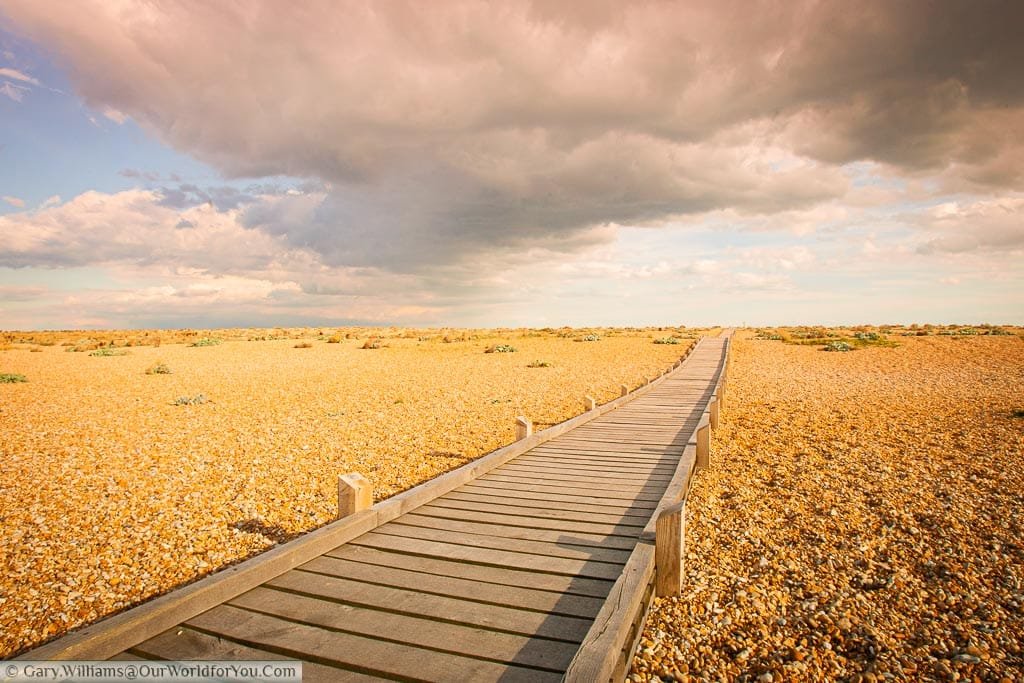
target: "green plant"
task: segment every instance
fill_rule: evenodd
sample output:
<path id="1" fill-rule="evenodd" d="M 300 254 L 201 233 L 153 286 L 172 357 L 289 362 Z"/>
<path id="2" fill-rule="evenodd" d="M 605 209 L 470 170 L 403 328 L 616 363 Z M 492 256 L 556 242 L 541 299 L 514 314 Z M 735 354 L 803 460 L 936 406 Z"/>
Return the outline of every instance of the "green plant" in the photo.
<path id="1" fill-rule="evenodd" d="M 977 335 L 978 333 L 976 329 L 972 327 L 965 327 L 955 332 L 960 335 Z"/>
<path id="2" fill-rule="evenodd" d="M 673 336 L 658 338 L 653 341 L 654 344 L 663 344 L 676 345 L 681 343 L 681 340 Z"/>
<path id="3" fill-rule="evenodd" d="M 222 343 L 220 339 L 216 338 L 202 338 L 189 345 L 192 347 L 200 347 L 213 346 L 218 345 Z"/>
<path id="4" fill-rule="evenodd" d="M 530 368 L 536 368 L 549 367 L 553 364 L 547 361 L 535 360 L 526 366 Z"/>
<path id="5" fill-rule="evenodd" d="M 102 357 L 123 356 L 128 354 L 128 350 L 121 350 L 108 347 L 103 347 L 89 353 L 90 356 Z"/>
<path id="6" fill-rule="evenodd" d="M 993 336 L 1012 336 L 1013 333 L 1004 329 L 999 327 L 994 327 L 996 328 L 992 328 L 989 334 Z"/>
<path id="7" fill-rule="evenodd" d="M 27 378 L 23 374 L 9 373 L 0 373 L 0 383 L 15 383 L 28 382 Z"/>
<path id="8" fill-rule="evenodd" d="M 489 348 L 485 349 L 485 353 L 507 353 L 516 352 L 516 350 L 513 346 L 506 344 L 499 344 L 488 347 Z"/>
<path id="9" fill-rule="evenodd" d="M 171 374 L 171 370 L 162 362 L 158 361 L 158 362 L 150 367 L 146 370 L 146 374 L 150 375 L 159 374 Z"/>
<path id="10" fill-rule="evenodd" d="M 853 337 L 858 340 L 869 341 L 875 341 L 879 340 L 883 338 L 882 336 L 875 332 L 856 332 Z"/>
<path id="11" fill-rule="evenodd" d="M 824 351 L 835 352 L 848 352 L 853 350 L 853 347 L 845 341 L 829 341 L 823 348 Z"/>
<path id="12" fill-rule="evenodd" d="M 201 393 L 191 397 L 187 396 L 178 397 L 173 403 L 175 405 L 197 405 L 206 403 L 208 399 Z"/>

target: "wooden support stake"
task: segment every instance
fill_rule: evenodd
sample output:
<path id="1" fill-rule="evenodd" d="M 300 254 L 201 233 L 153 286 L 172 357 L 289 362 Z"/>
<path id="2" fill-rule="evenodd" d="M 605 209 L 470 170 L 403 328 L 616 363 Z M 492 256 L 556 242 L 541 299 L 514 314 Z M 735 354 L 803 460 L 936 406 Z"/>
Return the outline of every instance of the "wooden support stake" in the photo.
<path id="1" fill-rule="evenodd" d="M 656 582 L 656 595 L 660 597 L 679 595 L 681 588 L 685 541 L 685 500 L 661 511 L 656 521 L 655 550 Z"/>
<path id="2" fill-rule="evenodd" d="M 523 416 L 518 416 L 516 419 L 516 440 L 521 440 L 532 435 L 533 431 L 533 427 L 532 422 Z"/>
<path id="3" fill-rule="evenodd" d="M 596 407 L 596 402 L 594 398 L 590 396 L 584 396 L 584 406 L 586 411 L 593 411 Z"/>
<path id="4" fill-rule="evenodd" d="M 696 466 L 698 470 L 710 467 L 710 423 L 702 421 L 702 423 L 696 430 L 697 443 Z"/>
<path id="5" fill-rule="evenodd" d="M 713 395 L 709 403 L 709 416 L 711 428 L 717 430 L 719 423 L 719 401 L 717 395 Z"/>
<path id="6" fill-rule="evenodd" d="M 370 508 L 373 504 L 372 487 L 369 481 L 361 474 L 353 472 L 339 476 L 338 489 L 338 519 L 342 518 Z"/>
<path id="7" fill-rule="evenodd" d="M 626 396 L 629 392 L 628 386 L 625 384 L 621 384 L 620 387 L 620 395 L 622 396 Z"/>

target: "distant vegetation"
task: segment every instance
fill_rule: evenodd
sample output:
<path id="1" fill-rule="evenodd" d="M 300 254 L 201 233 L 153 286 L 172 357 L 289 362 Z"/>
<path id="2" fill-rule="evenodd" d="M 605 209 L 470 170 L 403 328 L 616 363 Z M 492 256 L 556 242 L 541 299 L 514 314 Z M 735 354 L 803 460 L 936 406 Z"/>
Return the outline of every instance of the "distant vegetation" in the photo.
<path id="1" fill-rule="evenodd" d="M 207 337 L 198 340 L 190 344 L 191 347 L 203 347 L 219 345 L 223 342 L 217 338 Z"/>
<path id="2" fill-rule="evenodd" d="M 178 406 L 185 405 L 197 405 L 206 403 L 209 400 L 201 393 L 194 396 L 182 396 L 174 400 L 173 404 Z"/>
<path id="3" fill-rule="evenodd" d="M 655 344 L 663 344 L 676 345 L 681 343 L 681 340 L 675 337 L 672 336 L 655 339 L 653 342 Z"/>
<path id="4" fill-rule="evenodd" d="M 162 362 L 158 362 L 146 370 L 146 374 L 150 375 L 159 374 L 171 374 L 169 367 Z"/>
<path id="5" fill-rule="evenodd" d="M 487 353 L 512 353 L 517 351 L 515 347 L 507 344 L 497 344 L 486 348 L 484 352 Z"/>
<path id="6" fill-rule="evenodd" d="M 0 383 L 19 383 L 28 381 L 25 375 L 13 373 L 0 373 Z"/>
<path id="7" fill-rule="evenodd" d="M 526 367 L 533 368 L 551 367 L 551 363 L 547 361 L 536 360 L 532 362 Z"/>
<path id="8" fill-rule="evenodd" d="M 101 357 L 124 356 L 128 354 L 127 350 L 105 347 L 96 350 L 89 353 L 89 356 Z"/>

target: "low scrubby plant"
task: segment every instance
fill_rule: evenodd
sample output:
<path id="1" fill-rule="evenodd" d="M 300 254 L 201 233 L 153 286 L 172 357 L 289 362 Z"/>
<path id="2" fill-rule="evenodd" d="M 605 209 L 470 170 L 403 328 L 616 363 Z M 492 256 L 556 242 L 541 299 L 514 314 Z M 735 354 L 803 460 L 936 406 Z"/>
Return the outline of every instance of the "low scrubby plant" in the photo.
<path id="1" fill-rule="evenodd" d="M 829 341 L 823 348 L 823 350 L 831 352 L 848 352 L 853 350 L 853 347 L 845 341 Z"/>
<path id="2" fill-rule="evenodd" d="M 673 336 L 658 338 L 653 341 L 654 344 L 661 344 L 676 345 L 681 343 L 681 340 Z"/>
<path id="3" fill-rule="evenodd" d="M 124 356 L 128 354 L 127 350 L 118 349 L 107 347 L 103 347 L 89 353 L 90 356 L 101 357 Z"/>
<path id="4" fill-rule="evenodd" d="M 19 383 L 28 381 L 25 375 L 14 373 L 0 373 L 0 383 Z"/>
<path id="5" fill-rule="evenodd" d="M 857 332 L 853 335 L 855 339 L 866 341 L 876 341 L 882 339 L 882 336 L 875 332 Z"/>
<path id="6" fill-rule="evenodd" d="M 146 370 L 146 375 L 163 374 L 171 374 L 171 371 L 167 365 L 162 362 L 158 362 Z"/>
<path id="7" fill-rule="evenodd" d="M 485 353 L 509 353 L 516 352 L 516 350 L 513 346 L 506 344 L 499 344 L 488 347 L 486 350 L 485 348 Z"/>
<path id="8" fill-rule="evenodd" d="M 363 349 L 378 349 L 382 348 L 382 344 L 380 339 L 374 338 L 366 341 L 361 347 Z"/>
<path id="9" fill-rule="evenodd" d="M 341 343 L 342 339 L 339 335 L 335 334 L 330 337 L 326 340 L 327 343 L 332 344 L 336 344 Z"/>
<path id="10" fill-rule="evenodd" d="M 213 346 L 218 345 L 222 343 L 220 339 L 216 338 L 202 338 L 190 344 L 191 347 L 200 347 Z"/>
<path id="11" fill-rule="evenodd" d="M 206 403 L 209 400 L 201 393 L 194 396 L 182 396 L 174 400 L 174 405 L 198 405 Z"/>
<path id="12" fill-rule="evenodd" d="M 532 368 L 536 368 L 549 367 L 553 364 L 547 361 L 536 360 L 532 362 L 526 367 Z"/>
<path id="13" fill-rule="evenodd" d="M 582 337 L 580 341 L 589 342 L 593 342 L 600 341 L 600 336 L 596 334 L 589 334 Z"/>
<path id="14" fill-rule="evenodd" d="M 297 344 L 295 344 L 293 348 L 305 349 L 314 347 L 313 346 L 313 344 L 308 342 L 301 342 Z"/>

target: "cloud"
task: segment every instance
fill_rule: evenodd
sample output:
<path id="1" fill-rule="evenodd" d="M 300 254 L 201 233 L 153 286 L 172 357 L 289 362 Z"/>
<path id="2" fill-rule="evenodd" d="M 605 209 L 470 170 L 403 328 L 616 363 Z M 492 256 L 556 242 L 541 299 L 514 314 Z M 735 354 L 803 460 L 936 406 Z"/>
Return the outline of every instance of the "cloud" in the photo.
<path id="1" fill-rule="evenodd" d="M 23 208 L 25 204 L 24 200 L 20 198 L 12 196 L 5 196 L 0 197 L 0 198 L 12 206 L 19 208 Z"/>
<path id="2" fill-rule="evenodd" d="M 491 3 L 474 1 L 416 4 L 333 3 L 298 13 L 273 2 L 213 7 L 187 2 L 146 4 L 83 2 L 58 13 L 30 0 L 11 0 L 5 9 L 18 28 L 62 55 L 77 89 L 93 109 L 132 118 L 170 144 L 234 176 L 292 175 L 329 184 L 322 197 L 307 197 L 251 209 L 243 218 L 245 225 L 322 255 L 326 262 L 410 272 L 441 262 L 471 261 L 488 249 L 525 251 L 538 242 L 586 249 L 596 225 L 663 225 L 682 217 L 720 210 L 764 217 L 765 225 L 846 196 L 851 187 L 841 165 L 868 159 L 902 173 L 940 176 L 947 187 L 981 186 L 999 191 L 1020 186 L 1024 156 L 1024 85 L 1013 65 L 1024 62 L 1024 48 L 1013 30 L 1024 18 L 1024 4 L 980 2 L 950 7 L 927 2 L 709 3 Z M 195 197 L 181 188 L 166 191 L 167 201 L 181 207 Z"/>
<path id="3" fill-rule="evenodd" d="M 37 86 L 41 85 L 38 80 L 12 68 L 2 67 L 0 70 L 0 78 L 4 78 L 16 80 L 24 83 L 28 83 Z"/>
<path id="4" fill-rule="evenodd" d="M 929 236 L 919 243 L 917 251 L 922 254 L 945 253 L 960 253 L 982 251 L 1024 252 L 1024 195 L 993 199 L 982 199 L 970 202 L 946 202 L 919 213 L 907 216 L 906 220 Z"/>
<path id="5" fill-rule="evenodd" d="M 0 94 L 2 94 L 14 101 L 19 102 L 23 101 L 24 96 L 24 92 L 29 89 L 22 87 L 6 82 L 5 82 L 0 85 Z"/>

